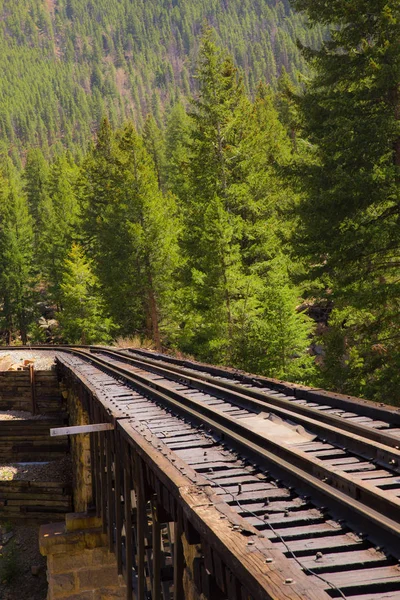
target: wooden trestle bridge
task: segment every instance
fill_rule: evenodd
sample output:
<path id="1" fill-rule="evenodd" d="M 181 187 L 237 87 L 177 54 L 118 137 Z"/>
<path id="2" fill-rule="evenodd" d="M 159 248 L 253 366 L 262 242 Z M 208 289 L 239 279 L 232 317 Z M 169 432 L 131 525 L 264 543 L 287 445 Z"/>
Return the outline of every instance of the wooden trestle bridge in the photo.
<path id="1" fill-rule="evenodd" d="M 400 410 L 388 406 L 200 364 L 140 350 L 118 351 L 99 347 L 83 348 L 59 347 L 57 355 L 58 375 L 71 399 L 80 404 L 85 420 L 71 424 L 109 424 L 108 429 L 90 432 L 91 484 L 89 505 L 96 510 L 126 584 L 126 599 L 181 600 L 188 598 L 242 600 L 324 600 L 332 597 L 353 600 L 400 600 Z"/>

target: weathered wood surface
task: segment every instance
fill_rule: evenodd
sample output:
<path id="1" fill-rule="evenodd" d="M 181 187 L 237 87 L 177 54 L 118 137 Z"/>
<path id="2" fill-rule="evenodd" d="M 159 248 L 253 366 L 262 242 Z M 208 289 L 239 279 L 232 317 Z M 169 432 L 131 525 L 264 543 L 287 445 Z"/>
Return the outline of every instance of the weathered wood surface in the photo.
<path id="1" fill-rule="evenodd" d="M 23 371 L 12 371 L 0 372 L 0 410 L 18 410 L 32 412 L 32 391 L 31 378 L 29 370 Z M 53 369 L 45 371 L 34 371 L 35 401 L 36 409 L 39 414 L 58 414 L 64 410 L 56 373 Z"/>

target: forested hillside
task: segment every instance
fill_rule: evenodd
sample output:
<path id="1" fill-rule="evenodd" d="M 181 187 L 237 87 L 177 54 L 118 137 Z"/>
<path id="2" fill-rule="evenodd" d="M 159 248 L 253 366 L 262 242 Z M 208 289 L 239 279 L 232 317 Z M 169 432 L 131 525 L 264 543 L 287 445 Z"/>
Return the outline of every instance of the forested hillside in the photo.
<path id="1" fill-rule="evenodd" d="M 253 1 L 113 2 L 73 0 L 32 4 L 3 2 L 0 112 L 3 150 L 0 173 L 0 330 L 3 343 L 50 342 L 110 343 L 119 336 L 193 355 L 200 359 L 374 399 L 400 403 L 400 126 L 400 9 L 398 0 L 292 0 L 297 13 L 285 2 Z M 296 35 L 307 44 L 300 52 L 295 45 Z M 204 17 L 216 27 L 210 29 L 203 22 Z"/>
<path id="2" fill-rule="evenodd" d="M 20 150 L 32 145 L 40 145 L 47 153 L 50 146 L 52 156 L 63 147 L 82 151 L 106 113 L 114 127 L 131 117 L 139 127 L 148 112 L 152 112 L 160 124 L 162 111 L 181 93 L 186 96 L 195 88 L 194 68 L 202 25 L 206 21 L 216 29 L 220 43 L 232 53 L 238 66 L 242 68 L 248 89 L 254 92 L 259 80 L 268 80 L 274 85 L 283 64 L 295 80 L 306 68 L 296 44 L 296 37 L 314 46 L 320 43 L 320 29 L 310 31 L 304 25 L 304 18 L 290 8 L 288 0 L 228 0 L 117 0 L 0 0 L 0 132 L 1 148 L 13 156 L 18 163 Z"/>

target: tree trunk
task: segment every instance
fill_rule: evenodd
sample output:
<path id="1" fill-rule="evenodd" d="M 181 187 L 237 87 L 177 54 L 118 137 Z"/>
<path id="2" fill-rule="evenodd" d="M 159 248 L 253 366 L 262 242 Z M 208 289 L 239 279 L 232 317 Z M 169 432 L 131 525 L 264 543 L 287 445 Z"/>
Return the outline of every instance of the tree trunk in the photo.
<path id="1" fill-rule="evenodd" d="M 148 293 L 149 301 L 149 312 L 151 321 L 152 333 L 152 338 L 154 342 L 157 351 L 161 351 L 161 342 L 159 329 L 158 322 L 158 314 L 157 305 L 153 289 L 151 286 Z"/>

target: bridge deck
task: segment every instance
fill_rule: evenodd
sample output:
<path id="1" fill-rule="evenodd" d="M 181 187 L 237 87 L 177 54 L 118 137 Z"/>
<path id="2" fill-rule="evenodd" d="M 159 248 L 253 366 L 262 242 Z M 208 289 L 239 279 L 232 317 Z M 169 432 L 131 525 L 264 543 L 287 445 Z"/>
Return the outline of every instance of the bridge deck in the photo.
<path id="1" fill-rule="evenodd" d="M 393 550 L 400 537 L 397 523 L 378 511 L 379 501 L 388 502 L 397 510 L 398 499 L 395 493 L 383 494 L 380 487 L 352 481 L 344 491 L 332 490 L 333 483 L 318 481 L 316 467 L 334 469 L 345 482 L 348 469 L 363 474 L 375 470 L 382 485 L 397 490 L 396 466 L 388 463 L 396 454 L 396 448 L 381 444 L 383 469 L 376 466 L 320 440 L 308 440 L 299 453 L 314 453 L 313 472 L 305 473 L 306 457 L 288 476 L 283 460 L 271 454 L 250 452 L 249 441 L 233 440 L 220 423 L 200 419 L 210 408 L 185 413 L 177 404 L 181 396 L 204 395 L 204 390 L 186 391 L 187 380 L 164 386 L 160 376 L 147 373 L 147 384 L 141 380 L 142 375 L 115 358 L 106 365 L 90 364 L 85 356 L 62 353 L 58 358 L 60 373 L 69 389 L 73 390 L 87 412 L 91 423 L 110 422 L 116 427 L 113 431 L 91 434 L 93 498 L 109 538 L 110 547 L 117 555 L 119 569 L 127 581 L 128 597 L 149 598 L 170 598 L 183 599 L 188 592 L 183 583 L 190 576 L 198 591 L 207 598 L 302 599 L 341 597 L 360 599 L 400 598 L 400 573 Z M 220 413 L 239 423 L 246 422 L 248 408 L 232 403 L 229 410 L 219 397 L 209 396 L 208 407 L 217 404 Z M 289 450 L 283 443 L 281 451 L 287 460 Z M 358 448 L 367 442 L 360 438 Z M 277 444 L 275 454 L 281 453 Z"/>

